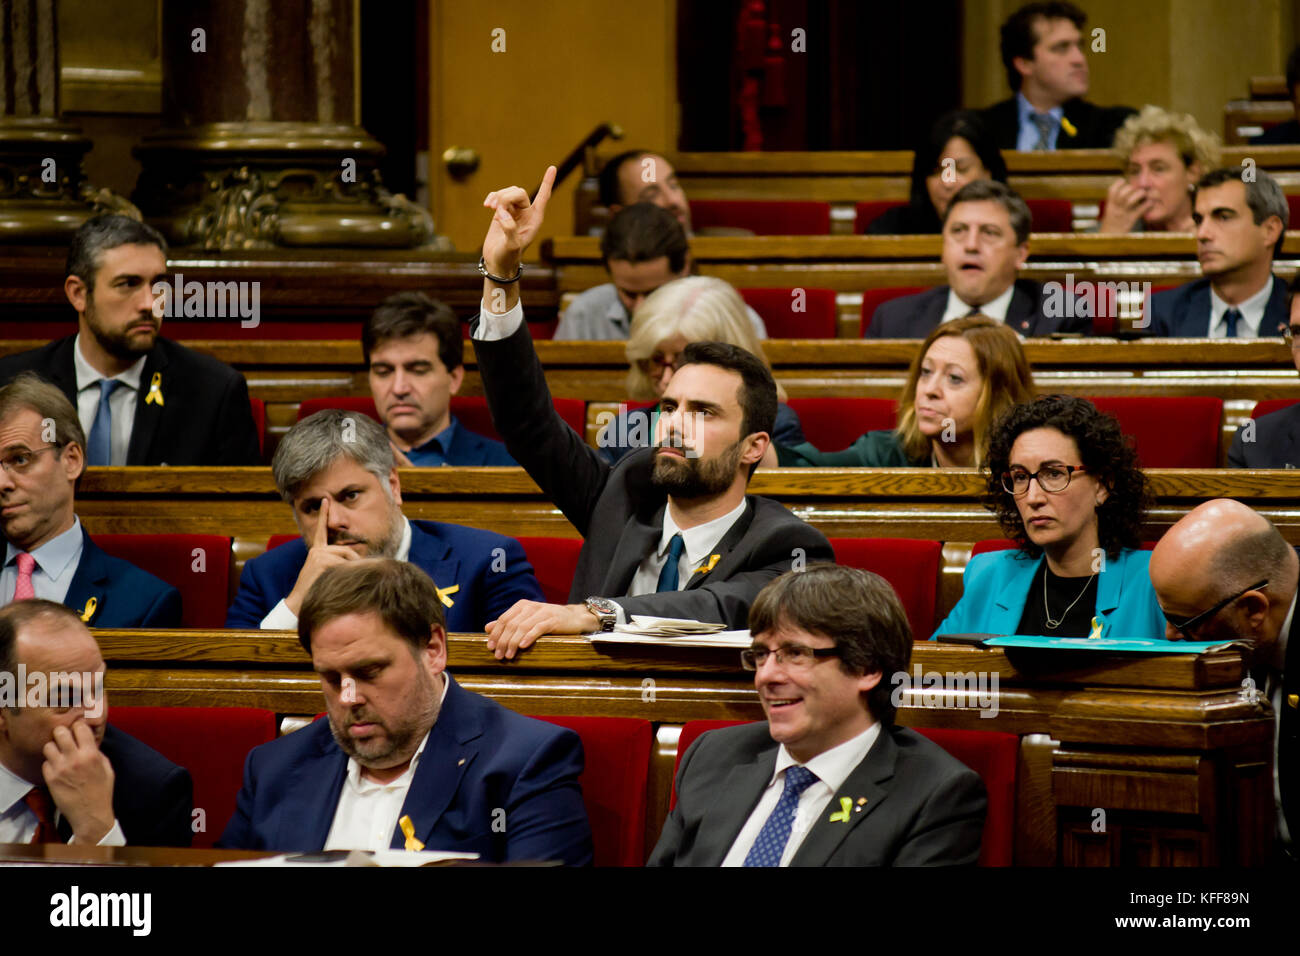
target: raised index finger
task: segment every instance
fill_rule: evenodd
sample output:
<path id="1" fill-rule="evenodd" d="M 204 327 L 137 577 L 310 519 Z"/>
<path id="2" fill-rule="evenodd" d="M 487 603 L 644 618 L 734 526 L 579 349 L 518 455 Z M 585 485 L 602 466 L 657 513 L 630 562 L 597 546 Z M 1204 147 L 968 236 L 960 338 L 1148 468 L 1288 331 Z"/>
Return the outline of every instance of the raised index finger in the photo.
<path id="1" fill-rule="evenodd" d="M 318 514 L 317 523 L 313 540 L 313 547 L 325 547 L 328 543 L 329 497 L 322 497 Z"/>
<path id="2" fill-rule="evenodd" d="M 533 203 L 539 214 L 543 214 L 550 197 L 557 172 L 555 165 L 549 165 L 546 171 Z"/>

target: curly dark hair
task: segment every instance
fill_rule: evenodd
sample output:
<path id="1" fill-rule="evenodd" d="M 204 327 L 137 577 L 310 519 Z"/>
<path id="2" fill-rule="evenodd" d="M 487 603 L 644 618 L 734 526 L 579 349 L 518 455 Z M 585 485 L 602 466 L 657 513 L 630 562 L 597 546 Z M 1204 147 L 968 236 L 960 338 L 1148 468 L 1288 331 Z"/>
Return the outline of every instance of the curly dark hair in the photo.
<path id="1" fill-rule="evenodd" d="M 1151 501 L 1148 481 L 1139 467 L 1136 451 L 1115 418 L 1102 412 L 1086 399 L 1056 394 L 1011 407 L 993 426 L 985 461 L 988 468 L 986 506 L 994 512 L 1005 534 L 1024 552 L 1035 559 L 1043 550 L 1029 539 L 1014 498 L 1002 488 L 1002 474 L 1008 470 L 1012 446 L 1021 433 L 1040 428 L 1053 428 L 1075 441 L 1084 467 L 1109 491 L 1105 502 L 1097 508 L 1099 544 L 1113 560 L 1122 549 L 1139 549 L 1144 518 Z"/>

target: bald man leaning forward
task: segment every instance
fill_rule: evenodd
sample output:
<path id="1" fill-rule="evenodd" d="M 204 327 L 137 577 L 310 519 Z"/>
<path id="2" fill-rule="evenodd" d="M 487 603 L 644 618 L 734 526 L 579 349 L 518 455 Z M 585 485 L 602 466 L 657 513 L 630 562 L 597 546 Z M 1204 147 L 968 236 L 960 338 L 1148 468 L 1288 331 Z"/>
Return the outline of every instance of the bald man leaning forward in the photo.
<path id="1" fill-rule="evenodd" d="M 1199 505 L 1167 531 L 1151 554 L 1149 573 L 1158 600 L 1168 622 L 1166 633 L 1170 640 L 1221 641 L 1241 639 L 1252 643 L 1251 675 L 1273 706 L 1275 725 L 1274 798 L 1279 849 L 1284 861 L 1298 862 L 1292 837 L 1300 827 L 1300 747 L 1298 743 L 1300 688 L 1300 639 L 1293 634 L 1300 563 L 1296 552 L 1268 520 L 1234 499 L 1216 499 Z"/>

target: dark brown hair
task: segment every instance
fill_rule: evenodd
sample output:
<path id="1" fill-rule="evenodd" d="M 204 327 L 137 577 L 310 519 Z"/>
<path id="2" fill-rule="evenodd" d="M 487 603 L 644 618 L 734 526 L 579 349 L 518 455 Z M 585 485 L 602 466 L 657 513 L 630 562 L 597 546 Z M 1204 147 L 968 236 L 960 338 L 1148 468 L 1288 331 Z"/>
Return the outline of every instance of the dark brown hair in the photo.
<path id="1" fill-rule="evenodd" d="M 326 569 L 311 586 L 303 602 L 298 619 L 299 641 L 310 655 L 312 633 L 332 620 L 351 614 L 372 612 L 378 615 L 389 629 L 410 643 L 416 652 L 428 645 L 433 627 L 445 628 L 443 608 L 434 583 L 426 573 L 411 563 L 388 558 L 369 558 Z"/>
<path id="2" fill-rule="evenodd" d="M 367 320 L 362 331 L 362 345 L 364 361 L 368 368 L 372 350 L 385 341 L 431 334 L 438 340 L 439 359 L 450 373 L 463 364 L 463 335 L 461 325 L 452 309 L 444 303 L 418 291 L 395 293 L 386 298 Z"/>
<path id="3" fill-rule="evenodd" d="M 0 609 L 0 673 L 16 674 L 18 666 L 16 646 L 17 637 L 22 629 L 38 619 L 45 618 L 64 619 L 64 623 L 82 623 L 78 615 L 63 604 L 43 599 L 33 598 L 14 602 Z M 19 688 L 20 699 L 25 690 Z"/>

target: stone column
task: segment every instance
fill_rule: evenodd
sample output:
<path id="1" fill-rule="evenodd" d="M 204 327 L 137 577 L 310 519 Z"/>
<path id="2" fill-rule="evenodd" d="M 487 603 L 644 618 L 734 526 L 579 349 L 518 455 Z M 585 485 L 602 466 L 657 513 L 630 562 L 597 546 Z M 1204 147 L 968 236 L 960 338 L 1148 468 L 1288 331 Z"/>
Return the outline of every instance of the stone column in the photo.
<path id="1" fill-rule="evenodd" d="M 135 151 L 144 168 L 133 197 L 149 221 L 164 231 L 174 243 L 213 250 L 308 246 L 414 247 L 436 245 L 431 215 L 402 196 L 384 189 L 376 166 L 384 147 L 356 124 L 355 0 L 193 0 L 162 4 L 163 128 L 145 138 Z"/>

